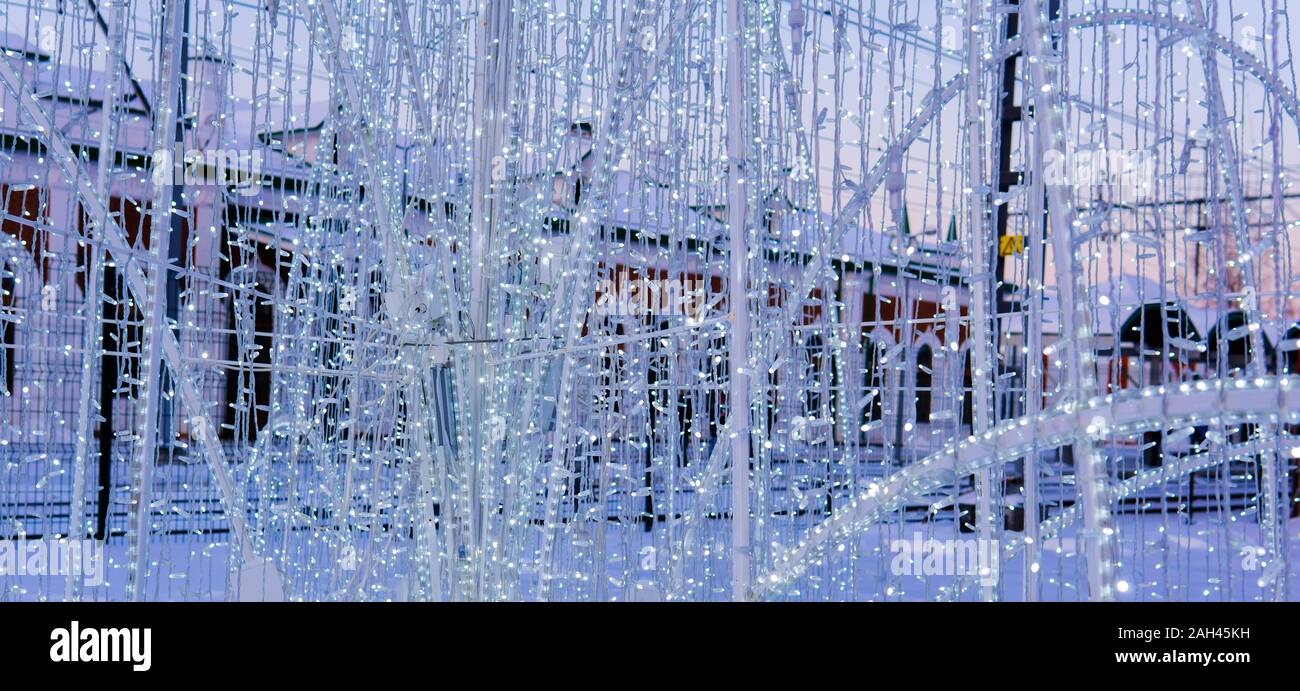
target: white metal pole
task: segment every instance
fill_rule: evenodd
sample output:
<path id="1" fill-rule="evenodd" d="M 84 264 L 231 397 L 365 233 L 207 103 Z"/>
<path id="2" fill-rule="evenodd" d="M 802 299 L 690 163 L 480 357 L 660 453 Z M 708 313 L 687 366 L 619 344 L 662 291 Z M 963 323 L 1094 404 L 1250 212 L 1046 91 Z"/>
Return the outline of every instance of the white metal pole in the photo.
<path id="1" fill-rule="evenodd" d="M 1061 344 L 1070 343 L 1072 356 L 1067 362 L 1068 389 L 1071 403 L 1077 407 L 1086 403 L 1096 392 L 1092 345 L 1092 310 L 1086 299 L 1085 279 L 1074 251 L 1074 233 L 1076 214 L 1073 198 L 1065 185 L 1047 185 L 1048 215 L 1058 296 L 1060 302 Z M 1094 437 L 1079 429 L 1081 419 L 1076 425 L 1073 446 L 1078 491 L 1083 505 L 1085 522 L 1083 538 L 1086 556 L 1090 598 L 1105 601 L 1113 599 L 1113 533 L 1110 517 L 1105 459 L 1099 455 Z M 1038 150 L 1064 152 L 1067 145 L 1055 69 L 1056 57 L 1049 54 L 1049 39 L 1043 27 L 1040 0 L 1022 0 L 1020 12 L 1025 58 L 1028 64 L 1035 117 L 1033 121 Z"/>
<path id="2" fill-rule="evenodd" d="M 750 441 L 749 418 L 748 353 L 750 334 L 747 276 L 748 252 L 746 232 L 747 202 L 744 174 L 745 75 L 744 66 L 743 3 L 739 0 L 729 0 L 726 12 L 728 43 L 726 62 L 727 94 L 727 123 L 726 140 L 728 164 L 727 189 L 727 208 L 729 235 L 729 303 L 732 322 L 729 353 L 729 418 L 728 431 L 731 454 L 732 572 L 732 598 L 738 601 L 746 599 L 750 591 L 751 561 L 749 504 L 750 497 L 749 450 Z"/>
<path id="3" fill-rule="evenodd" d="M 144 407 L 131 468 L 132 496 L 132 516 L 129 534 L 131 561 L 128 580 L 128 590 L 132 601 L 142 600 L 148 566 L 153 470 L 158 451 L 162 390 L 160 385 L 162 361 L 159 342 L 161 330 L 169 328 L 166 323 L 168 263 L 166 259 L 170 242 L 174 176 L 183 161 L 173 160 L 182 154 L 175 145 L 176 105 L 180 83 L 185 16 L 185 3 L 181 0 L 164 0 L 162 24 L 168 32 L 161 36 L 158 57 L 162 88 L 158 95 L 155 112 L 152 173 L 153 193 L 150 210 L 149 252 L 152 266 L 149 277 L 149 297 L 142 305 L 144 312 L 144 329 L 141 348 L 142 373 L 138 387 L 144 399 Z"/>
<path id="4" fill-rule="evenodd" d="M 1026 284 L 1029 297 L 1028 315 L 1024 330 L 1026 346 L 1026 399 L 1025 415 L 1036 424 L 1042 409 L 1043 382 L 1045 375 L 1042 362 L 1043 356 L 1043 293 L 1045 221 L 1044 214 L 1043 152 L 1035 139 L 1030 143 L 1032 179 L 1029 186 L 1028 215 L 1026 233 L 1026 250 L 1028 254 L 1028 266 Z M 1040 552 L 1039 537 L 1039 449 L 1034 445 L 1024 459 L 1023 529 L 1027 538 L 1024 595 L 1025 601 L 1037 601 L 1039 596 L 1038 560 Z M 1022 70 L 1026 60 L 1021 58 Z"/>
<path id="5" fill-rule="evenodd" d="M 489 301 L 487 264 L 499 208 L 497 197 L 503 189 L 505 127 L 509 93 L 511 27 L 514 21 L 512 0 L 486 0 L 480 7 L 474 89 L 475 95 L 472 127 L 476 141 L 471 211 L 469 315 L 473 326 L 472 338 L 481 342 L 493 337 L 489 329 Z M 487 397 L 493 386 L 494 373 L 486 342 L 463 350 L 462 378 L 456 386 L 461 402 L 460 428 L 465 442 L 458 459 L 462 476 L 458 490 L 462 500 L 460 515 L 455 520 L 466 521 L 461 534 L 466 542 L 464 549 L 469 560 L 461 586 L 461 597 L 478 600 L 482 587 L 483 526 L 480 464 L 485 462 L 491 442 L 486 433 L 488 421 L 494 412 Z"/>
<path id="6" fill-rule="evenodd" d="M 989 186 L 986 179 L 985 152 L 986 111 L 990 107 L 984 98 L 983 59 L 983 42 L 978 39 L 983 28 L 981 0 L 968 0 L 964 35 L 967 43 L 966 66 L 967 178 L 971 274 L 971 327 L 973 364 L 972 383 L 974 387 L 973 414 L 973 434 L 980 437 L 991 428 L 991 383 L 996 374 L 993 365 L 989 308 L 993 277 L 989 272 L 988 220 Z M 977 536 L 985 544 L 990 544 L 995 532 L 992 469 L 978 470 L 975 476 Z M 997 592 L 993 586 L 981 585 L 981 600 L 994 600 Z"/>
<path id="7" fill-rule="evenodd" d="M 100 351 L 101 310 L 99 268 L 104 253 L 95 243 L 83 242 L 86 259 L 83 301 L 83 348 L 79 388 L 81 393 L 78 412 L 79 423 L 74 456 L 73 486 L 70 501 L 69 538 L 75 540 L 84 539 L 86 534 L 84 520 L 87 464 L 95 425 L 92 388 L 95 380 L 96 362 Z M 122 3 L 115 0 L 106 3 L 106 46 L 108 51 L 109 75 L 104 85 L 102 117 L 98 142 L 99 158 L 96 174 L 96 188 L 101 198 L 107 198 L 114 154 L 117 130 L 116 105 L 122 69 L 121 52 Z M 82 580 L 69 569 L 64 599 L 71 601 L 79 599 Z M 107 208 L 103 210 L 105 217 L 97 220 L 98 229 L 108 226 Z M 86 233 L 90 232 L 90 224 L 86 224 Z"/>

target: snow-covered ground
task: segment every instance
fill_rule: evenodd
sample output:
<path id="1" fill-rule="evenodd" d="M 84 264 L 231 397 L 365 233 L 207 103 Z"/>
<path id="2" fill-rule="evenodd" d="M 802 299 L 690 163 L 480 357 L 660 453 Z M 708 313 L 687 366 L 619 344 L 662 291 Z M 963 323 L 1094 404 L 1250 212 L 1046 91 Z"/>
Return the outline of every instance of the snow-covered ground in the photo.
<path id="1" fill-rule="evenodd" d="M 266 573 L 280 573 L 286 598 L 298 600 L 398 600 L 427 598 L 432 584 L 426 540 L 436 538 L 443 551 L 451 538 L 445 525 L 418 541 L 408 528 L 411 517 L 381 510 L 373 517 L 362 499 L 353 504 L 353 520 L 341 521 L 309 492 L 296 494 L 304 502 L 291 511 L 280 490 L 249 483 L 249 507 L 260 507 L 255 525 L 256 553 L 268 557 L 275 571 L 232 573 L 225 516 L 202 466 L 178 464 L 157 468 L 149 568 L 142 597 L 149 600 L 225 600 L 230 592 L 251 600 L 275 596 Z M 484 598 L 582 600 L 673 599 L 730 600 L 730 527 L 727 491 L 718 494 L 694 531 L 686 517 L 702 499 L 688 489 L 669 494 L 658 482 L 651 498 L 656 520 L 645 523 L 646 499 L 638 481 L 564 502 L 550 557 L 544 560 L 545 533 L 539 512 L 505 559 L 484 561 L 476 575 L 469 557 L 445 558 L 437 580 L 444 600 L 460 589 Z M 1024 599 L 1032 582 L 1038 600 L 1085 600 L 1086 577 L 1077 522 L 1068 523 L 1034 550 L 1022 532 L 1004 529 L 994 536 L 997 544 L 977 542 L 975 534 L 957 532 L 955 507 L 974 502 L 969 493 L 923 497 L 842 545 L 833 546 L 827 558 L 770 597 L 791 600 L 847 600 Z M 1283 582 L 1287 600 L 1300 598 L 1300 520 L 1286 526 L 1287 560 L 1262 555 L 1249 463 L 1232 462 L 1228 473 L 1217 467 L 1155 484 L 1117 506 L 1114 518 L 1118 598 L 1145 601 L 1267 600 L 1271 583 Z M 852 470 L 821 463 L 790 462 L 768 472 L 773 487 L 754 501 L 754 561 L 757 579 L 767 575 L 776 558 L 826 520 L 826 508 L 844 507 L 849 488 L 878 480 L 886 467 L 878 460 L 866 460 Z M 104 548 L 103 584 L 82 588 L 84 600 L 120 600 L 128 598 L 127 496 L 121 496 L 107 524 L 115 532 Z M 66 498 L 48 491 L 43 495 L 10 491 L 8 510 L 25 516 L 6 522 L 36 536 L 67 526 Z M 0 601 L 65 599 L 65 576 L 0 575 Z M 1045 456 L 1038 490 L 1041 502 L 1054 507 L 1046 518 L 1058 518 L 1075 497 L 1069 469 Z M 19 467 L 6 476 L 9 488 L 34 487 L 42 481 L 37 470 Z M 1143 470 L 1134 453 L 1115 453 L 1112 471 L 1126 477 Z M 308 466 L 297 470 L 298 487 L 314 487 L 319 481 Z M 540 586 L 544 573 L 550 578 L 545 594 Z M 45 502 L 20 503 L 28 496 Z"/>
<path id="2" fill-rule="evenodd" d="M 1247 518 L 1222 522 L 1214 514 L 1180 515 L 1117 515 L 1117 598 L 1138 601 L 1209 601 L 1266 599 L 1261 581 L 1273 576 L 1285 580 L 1289 600 L 1300 597 L 1300 519 L 1287 525 L 1287 565 L 1269 568 L 1258 554 L 1258 525 Z M 701 533 L 701 554 L 678 575 L 666 523 L 646 532 L 641 524 L 607 524 L 599 541 L 593 523 L 567 524 L 561 532 L 550 598 L 568 600 L 666 599 L 678 591 L 677 583 L 693 586 L 685 594 L 692 599 L 729 599 L 728 523 L 712 519 Z M 981 597 L 979 569 L 947 559 L 933 548 L 981 549 L 973 533 L 957 533 L 952 521 L 886 523 L 872 528 L 775 598 L 793 600 L 972 600 Z M 312 555 L 306 539 L 295 553 L 304 561 L 291 568 L 285 587 L 290 599 L 404 600 L 414 588 L 408 561 L 384 549 L 375 549 L 367 569 L 364 548 L 332 563 L 324 553 Z M 153 541 L 146 600 L 225 600 L 228 586 L 226 542 L 192 534 Z M 1023 548 L 1011 558 L 999 558 L 997 579 L 985 577 L 997 599 L 1023 600 L 1034 563 L 1039 600 L 1084 600 L 1085 575 L 1076 526 L 1070 526 L 1058 537 L 1043 541 L 1035 563 Z M 83 588 L 83 599 L 101 601 L 127 599 L 128 549 L 123 538 L 111 540 L 105 548 L 104 585 Z M 0 600 L 63 600 L 67 581 L 63 576 L 0 576 Z M 521 568 L 513 597 L 532 600 L 540 596 L 536 568 Z M 1003 541 L 1023 540 L 1021 533 L 1003 532 Z M 985 548 L 978 567 L 989 564 Z M 953 589 L 964 581 L 962 593 Z"/>

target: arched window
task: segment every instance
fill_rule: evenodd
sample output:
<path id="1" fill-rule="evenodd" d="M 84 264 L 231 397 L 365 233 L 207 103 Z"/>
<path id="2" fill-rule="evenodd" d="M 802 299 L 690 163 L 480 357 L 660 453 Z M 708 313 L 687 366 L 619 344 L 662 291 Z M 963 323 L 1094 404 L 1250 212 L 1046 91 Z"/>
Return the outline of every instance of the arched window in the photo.
<path id="1" fill-rule="evenodd" d="M 0 257 L 0 369 L 0 395 L 11 394 L 14 389 L 16 374 L 15 362 L 17 353 L 16 332 L 16 324 L 18 317 L 16 311 L 16 285 L 15 276 L 17 268 L 14 261 Z"/>
<path id="2" fill-rule="evenodd" d="M 916 358 L 915 389 L 914 393 L 915 401 L 915 419 L 917 423 L 929 423 L 931 419 L 932 405 L 933 371 L 933 363 L 934 359 L 933 350 L 930 345 L 923 345 L 917 352 Z"/>
<path id="3" fill-rule="evenodd" d="M 119 269 L 116 262 L 104 261 L 99 288 L 107 298 L 102 301 L 102 333 L 104 352 L 101 358 L 101 380 L 109 385 L 102 390 L 101 407 L 107 407 L 113 398 L 139 399 L 140 362 L 139 345 L 143 340 L 144 315 L 138 304 L 139 296 L 133 295 L 127 287 L 125 272 Z M 113 196 L 109 199 L 108 210 L 111 219 L 122 231 L 127 244 L 137 251 L 148 252 L 152 243 L 152 218 L 150 202 L 126 197 Z M 78 271 L 75 279 L 83 293 L 87 288 L 86 272 L 90 269 L 89 254 L 90 245 L 77 247 L 76 256 Z M 87 210 L 80 208 L 77 218 L 79 234 L 86 234 L 94 222 Z M 189 248 L 188 220 L 182 218 L 180 245 Z M 116 431 L 110 418 L 101 424 L 102 430 L 108 433 Z M 183 272 L 180 276 L 180 291 L 186 290 L 186 279 Z"/>
<path id="4" fill-rule="evenodd" d="M 1290 348 L 1278 348 L 1279 357 L 1278 362 L 1280 373 L 1285 374 L 1293 374 L 1300 373 L 1300 349 Z M 1292 325 L 1283 336 L 1284 341 L 1295 341 L 1300 340 L 1300 325 Z"/>
<path id="5" fill-rule="evenodd" d="M 883 418 L 884 370 L 882 363 L 885 345 L 864 333 L 862 339 L 862 351 L 864 359 L 864 366 L 862 372 L 862 383 L 859 400 L 861 405 L 860 422 L 865 436 L 866 426 Z"/>
<path id="6" fill-rule="evenodd" d="M 18 251 L 29 253 L 41 283 L 48 280 L 49 264 L 46 233 L 39 228 L 45 205 L 39 188 L 0 185 L 0 210 L 5 211 L 5 217 L 0 222 L 0 232 L 7 236 L 4 240 Z M 19 261 L 16 255 L 8 258 L 0 257 L 0 393 L 13 392 L 16 378 L 18 305 L 17 300 Z"/>
<path id="7" fill-rule="evenodd" d="M 962 400 L 961 420 L 963 425 L 972 426 L 974 418 L 973 414 L 974 388 L 972 366 L 972 355 L 970 350 L 966 350 L 963 357 Z"/>
<path id="8" fill-rule="evenodd" d="M 1209 330 L 1206 341 L 1207 349 L 1207 362 L 1211 372 L 1221 372 L 1227 376 L 1236 376 L 1245 372 L 1256 355 L 1251 350 L 1248 326 L 1249 321 L 1245 311 L 1233 310 L 1227 314 L 1213 327 Z M 1272 356 L 1270 345 L 1267 337 L 1263 337 L 1265 363 Z"/>
<path id="9" fill-rule="evenodd" d="M 807 377 L 804 389 L 804 416 L 809 417 L 816 417 L 820 416 L 823 399 L 822 392 L 822 375 L 827 369 L 825 360 L 826 354 L 826 349 L 823 338 L 816 333 L 807 337 L 804 342 L 804 349 L 807 365 Z"/>
<path id="10" fill-rule="evenodd" d="M 221 434 L 227 438 L 242 437 L 244 441 L 253 442 L 269 420 L 271 404 L 275 313 L 273 297 L 283 295 L 288 282 L 288 264 L 279 260 L 280 247 L 264 239 L 255 239 L 249 234 L 250 247 L 247 251 L 231 252 L 229 257 L 222 257 L 220 271 L 225 280 L 241 284 L 246 289 L 227 299 L 227 349 L 229 359 L 242 364 L 226 369 L 226 397 Z M 372 309 L 380 310 L 384 307 L 377 300 L 383 289 L 372 280 L 368 295 Z M 227 226 L 223 230 L 222 247 L 230 247 L 235 236 L 235 227 Z M 339 407 L 346 412 L 349 403 L 345 402 Z"/>

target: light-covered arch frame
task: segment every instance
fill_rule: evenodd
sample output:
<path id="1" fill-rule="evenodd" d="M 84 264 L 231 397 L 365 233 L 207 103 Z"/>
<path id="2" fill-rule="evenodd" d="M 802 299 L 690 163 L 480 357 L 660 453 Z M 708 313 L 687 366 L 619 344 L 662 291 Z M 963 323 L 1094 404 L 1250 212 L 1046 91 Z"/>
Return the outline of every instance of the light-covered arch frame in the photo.
<path id="1" fill-rule="evenodd" d="M 1023 458 L 1026 451 L 1066 446 L 1076 440 L 1088 441 L 1104 433 L 1166 429 L 1197 420 L 1294 422 L 1300 418 L 1300 398 L 1295 393 L 1297 379 L 1258 377 L 1253 380 L 1199 382 L 1167 391 L 1164 386 L 1090 400 L 1082 405 L 1061 406 L 1034 417 L 1019 419 L 940 451 L 871 488 L 807 534 L 755 580 L 752 597 L 761 598 L 779 591 L 822 557 L 832 545 L 844 544 L 908 501 L 985 468 Z M 1052 32 L 1134 24 L 1167 31 L 1183 40 L 1195 40 L 1225 56 L 1256 79 L 1270 92 L 1296 127 L 1300 129 L 1300 104 L 1293 91 L 1252 54 L 1211 29 L 1165 13 L 1126 9 L 1083 12 L 1045 25 Z M 915 141 L 924 127 L 966 85 L 960 76 L 931 92 L 922 108 L 888 149 L 844 211 L 856 214 L 883 181 L 890 155 L 898 156 Z M 1100 487 L 1106 501 L 1138 491 L 1151 477 L 1140 475 L 1115 488 Z M 1023 37 L 1006 41 L 985 60 L 995 65 L 1025 50 Z M 1208 457 L 1202 453 L 1180 462 L 1178 472 L 1187 472 L 1237 456 L 1221 453 Z M 810 290 L 825 261 L 815 256 L 800 281 L 800 290 Z M 1044 524 L 1045 536 L 1082 512 L 1074 507 L 1053 525 Z M 834 225 L 832 238 L 842 236 L 848 216 L 841 216 Z M 793 323 L 794 310 L 783 316 L 782 324 Z M 1080 309 L 1079 318 L 1089 318 L 1091 309 Z M 1079 368 L 1077 355 L 1065 366 Z"/>

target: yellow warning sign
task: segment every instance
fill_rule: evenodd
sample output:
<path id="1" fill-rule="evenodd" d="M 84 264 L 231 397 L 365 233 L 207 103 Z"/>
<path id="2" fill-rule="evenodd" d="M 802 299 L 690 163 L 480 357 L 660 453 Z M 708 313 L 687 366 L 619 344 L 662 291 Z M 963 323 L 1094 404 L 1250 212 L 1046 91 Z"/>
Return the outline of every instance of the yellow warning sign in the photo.
<path id="1" fill-rule="evenodd" d="M 1007 235 L 1001 237 L 999 243 L 999 250 L 1000 256 L 1006 257 L 1021 254 L 1024 250 L 1024 235 Z"/>

